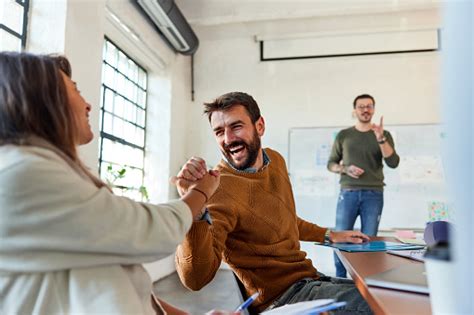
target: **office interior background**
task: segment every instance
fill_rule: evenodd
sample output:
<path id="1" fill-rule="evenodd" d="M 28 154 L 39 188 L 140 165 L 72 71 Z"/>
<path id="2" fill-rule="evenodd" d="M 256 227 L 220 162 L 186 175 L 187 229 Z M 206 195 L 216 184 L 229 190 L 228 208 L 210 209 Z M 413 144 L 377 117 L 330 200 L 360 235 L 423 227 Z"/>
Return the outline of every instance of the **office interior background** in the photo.
<path id="1" fill-rule="evenodd" d="M 376 122 L 382 114 L 386 125 L 407 125 L 440 124 L 445 133 L 442 152 L 444 172 L 450 199 L 455 210 L 455 263 L 459 265 L 460 278 L 453 282 L 453 290 L 458 290 L 466 309 L 472 309 L 473 257 L 471 228 L 474 224 L 472 211 L 473 83 L 473 6 L 471 1 L 403 0 L 305 0 L 220 0 L 174 0 L 199 40 L 198 48 L 192 55 L 179 53 L 158 31 L 157 27 L 134 0 L 0 0 L 0 50 L 23 50 L 36 53 L 63 53 L 71 60 L 74 77 L 83 95 L 93 105 L 90 120 L 95 136 L 94 141 L 81 149 L 81 156 L 89 167 L 104 177 L 111 176 L 118 191 L 137 199 L 145 198 L 140 187 L 145 187 L 150 202 L 158 202 L 178 197 L 168 178 L 178 172 L 182 164 L 191 156 L 202 156 L 211 167 L 219 161 L 220 156 L 201 104 L 229 91 L 244 91 L 254 96 L 261 108 L 267 126 L 262 145 L 278 150 L 287 159 L 289 154 L 288 133 L 291 128 L 353 126 L 352 101 L 357 94 L 370 93 L 376 98 Z M 172 257 L 147 266 L 153 278 L 158 279 L 173 271 Z M 124 178 L 115 179 L 115 171 L 124 165 L 129 165 Z"/>

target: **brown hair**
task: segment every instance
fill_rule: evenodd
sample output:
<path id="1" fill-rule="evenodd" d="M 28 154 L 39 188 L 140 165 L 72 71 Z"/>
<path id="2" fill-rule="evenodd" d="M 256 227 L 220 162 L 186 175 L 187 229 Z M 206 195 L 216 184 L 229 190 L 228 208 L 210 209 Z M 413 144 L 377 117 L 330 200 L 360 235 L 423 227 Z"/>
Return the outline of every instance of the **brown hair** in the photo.
<path id="1" fill-rule="evenodd" d="M 203 114 L 207 114 L 209 121 L 211 121 L 211 117 L 213 112 L 218 111 L 225 111 L 235 106 L 240 105 L 244 106 L 249 115 L 251 119 L 252 123 L 254 123 L 261 117 L 260 110 L 257 103 L 254 98 L 250 95 L 242 92 L 231 92 L 220 96 L 213 101 L 214 102 L 204 103 L 205 109 Z"/>
<path id="2" fill-rule="evenodd" d="M 90 173 L 79 159 L 76 146 L 77 132 L 77 124 L 68 100 L 66 87 L 61 72 L 71 77 L 71 66 L 66 57 L 58 55 L 36 55 L 28 53 L 6 52 L 0 52 L 0 145 L 8 144 L 25 145 L 38 145 L 49 148 L 54 147 L 65 160 L 77 171 L 91 180 L 98 187 L 106 186 L 102 181 Z M 42 143 L 46 141 L 46 146 Z"/>
<path id="3" fill-rule="evenodd" d="M 0 144 L 13 143 L 19 144 L 24 139 L 30 136 L 36 136 L 45 140 L 56 146 L 74 161 L 78 160 L 75 141 L 76 137 L 76 123 L 68 101 L 66 89 L 60 70 L 70 77 L 71 67 L 66 58 L 61 56 L 53 56 L 35 55 L 27 53 L 0 52 Z"/>

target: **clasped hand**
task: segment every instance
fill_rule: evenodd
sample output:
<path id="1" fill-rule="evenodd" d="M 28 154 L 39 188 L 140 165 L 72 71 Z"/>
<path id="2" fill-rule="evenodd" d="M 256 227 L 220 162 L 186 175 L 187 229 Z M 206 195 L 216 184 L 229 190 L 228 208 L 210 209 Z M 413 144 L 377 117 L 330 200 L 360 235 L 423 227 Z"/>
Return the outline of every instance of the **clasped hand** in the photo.
<path id="1" fill-rule="evenodd" d="M 213 170 L 207 170 L 206 163 L 202 158 L 196 157 L 191 157 L 183 166 L 177 175 L 171 178 L 171 182 L 177 186 L 178 193 L 182 198 L 190 189 L 196 188 L 202 191 L 210 198 L 218 188 L 220 181 L 220 175 L 219 171 Z"/>

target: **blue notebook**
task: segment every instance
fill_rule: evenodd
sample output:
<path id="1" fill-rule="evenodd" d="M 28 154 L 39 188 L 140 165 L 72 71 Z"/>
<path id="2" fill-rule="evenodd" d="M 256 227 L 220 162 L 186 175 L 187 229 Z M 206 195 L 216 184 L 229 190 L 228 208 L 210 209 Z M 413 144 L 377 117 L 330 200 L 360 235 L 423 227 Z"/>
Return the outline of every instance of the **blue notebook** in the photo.
<path id="1" fill-rule="evenodd" d="M 421 249 L 425 247 L 421 245 L 406 244 L 393 242 L 381 241 L 371 241 L 364 243 L 359 244 L 345 243 L 314 243 L 317 245 L 321 245 L 336 248 L 343 251 L 350 252 L 375 252 L 391 250 L 410 250 Z"/>

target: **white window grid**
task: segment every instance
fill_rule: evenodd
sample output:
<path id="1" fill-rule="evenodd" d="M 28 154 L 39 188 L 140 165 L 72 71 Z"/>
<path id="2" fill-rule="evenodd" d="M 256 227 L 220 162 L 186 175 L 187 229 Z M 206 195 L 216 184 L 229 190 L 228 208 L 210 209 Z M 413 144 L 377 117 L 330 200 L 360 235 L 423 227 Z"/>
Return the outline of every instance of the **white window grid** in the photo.
<path id="1" fill-rule="evenodd" d="M 26 47 L 27 33 L 28 15 L 30 0 L 0 0 L 0 51 L 23 51 Z"/>
<path id="2" fill-rule="evenodd" d="M 101 178 L 107 181 L 116 194 L 125 196 L 142 201 L 148 198 L 143 190 L 146 132 L 147 73 L 148 72 L 110 40 L 106 37 L 103 52 L 102 85 L 100 119 L 101 123 L 99 147 L 99 171 Z M 119 175 L 124 169 L 125 173 Z"/>

